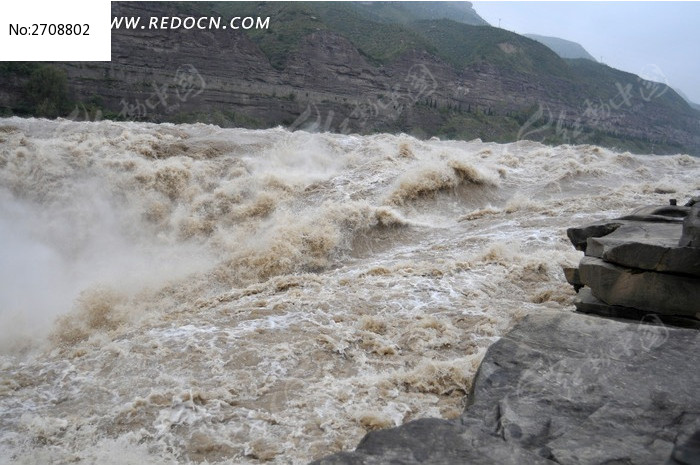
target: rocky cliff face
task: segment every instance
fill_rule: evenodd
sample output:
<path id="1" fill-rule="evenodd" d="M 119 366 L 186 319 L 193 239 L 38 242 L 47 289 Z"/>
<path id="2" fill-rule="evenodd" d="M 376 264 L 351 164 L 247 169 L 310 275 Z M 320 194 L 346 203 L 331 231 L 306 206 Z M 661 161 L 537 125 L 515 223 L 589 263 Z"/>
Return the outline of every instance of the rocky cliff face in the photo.
<path id="1" fill-rule="evenodd" d="M 126 119 L 181 122 L 200 121 L 224 125 L 263 127 L 279 125 L 343 132 L 401 131 L 424 137 L 433 135 L 503 141 L 524 138 L 556 143 L 594 143 L 645 152 L 700 153 L 700 117 L 671 90 L 657 87 L 630 74 L 605 70 L 605 79 L 553 56 L 562 70 L 558 75 L 523 70 L 507 63 L 525 63 L 536 71 L 538 65 L 513 35 L 497 40 L 496 60 L 485 57 L 460 68 L 424 49 L 411 49 L 385 64 L 370 60 L 348 39 L 328 27 L 320 27 L 303 37 L 283 68 L 273 67 L 251 36 L 240 30 L 114 30 L 111 63 L 57 63 L 68 73 L 70 93 L 78 102 L 92 102 L 113 116 Z M 145 22 L 152 16 L 202 14 L 193 4 L 113 2 L 113 16 L 141 16 Z M 1 103 L 9 107 L 18 91 L 11 89 Z M 421 23 L 421 28 L 440 29 L 440 23 Z M 279 34 L 272 16 L 268 34 Z"/>

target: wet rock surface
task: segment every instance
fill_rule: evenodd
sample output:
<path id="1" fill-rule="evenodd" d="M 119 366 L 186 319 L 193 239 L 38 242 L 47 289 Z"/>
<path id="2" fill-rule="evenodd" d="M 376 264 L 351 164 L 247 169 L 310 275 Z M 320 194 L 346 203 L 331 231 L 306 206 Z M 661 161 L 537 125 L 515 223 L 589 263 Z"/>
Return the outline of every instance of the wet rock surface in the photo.
<path id="1" fill-rule="evenodd" d="M 695 465 L 700 464 L 700 431 L 698 431 L 683 444 L 680 444 L 675 447 L 671 459 L 668 463 L 671 465 L 679 464 L 686 465 Z"/>
<path id="2" fill-rule="evenodd" d="M 697 432 L 700 428 L 700 373 L 697 369 L 697 354 L 700 349 L 700 333 L 696 330 L 618 321 L 573 313 L 548 312 L 529 316 L 489 349 L 482 363 L 469 398 L 471 404 L 458 420 L 421 419 L 396 428 L 368 433 L 354 452 L 344 452 L 315 461 L 315 465 L 348 464 L 520 464 L 633 464 L 692 463 L 697 454 Z"/>
<path id="3" fill-rule="evenodd" d="M 606 304 L 592 295 L 591 289 L 586 287 L 579 291 L 576 303 L 577 310 L 582 313 L 595 314 L 608 317 L 643 322 L 653 321 L 684 328 L 693 328 L 700 329 L 700 321 L 694 317 L 675 316 L 665 315 L 660 317 L 657 313 L 630 307 L 626 307 Z"/>
<path id="4" fill-rule="evenodd" d="M 580 261 L 579 271 L 582 282 L 590 288 L 594 296 L 608 304 L 635 308 L 666 315 L 673 315 L 694 316 L 700 312 L 700 282 L 699 278 L 636 269 L 619 266 L 594 257 L 585 257 Z"/>
<path id="5" fill-rule="evenodd" d="M 693 199 L 684 206 L 649 206 L 640 208 L 629 215 L 580 227 L 571 228 L 566 232 L 575 248 L 585 251 L 585 257 L 581 260 L 578 271 L 580 283 L 573 283 L 579 295 L 576 305 L 580 312 L 623 318 L 636 318 L 640 315 L 657 315 L 663 323 L 697 327 L 693 321 L 700 323 L 700 246 L 700 206 Z M 565 270 L 568 276 L 572 275 L 572 270 Z"/>
<path id="6" fill-rule="evenodd" d="M 679 245 L 686 247 L 696 248 L 696 249 L 700 250 L 700 204 L 694 203 L 688 215 L 683 223 L 682 233 Z"/>
<path id="7" fill-rule="evenodd" d="M 700 249 L 694 250 L 689 250 L 685 247 L 679 247 L 678 238 L 682 231 L 682 225 L 674 223 L 653 223 L 639 222 L 639 223 L 623 225 L 610 234 L 603 237 L 590 238 L 586 252 L 588 256 L 600 258 L 607 262 L 627 267 L 662 272 L 681 273 L 700 277 Z"/>

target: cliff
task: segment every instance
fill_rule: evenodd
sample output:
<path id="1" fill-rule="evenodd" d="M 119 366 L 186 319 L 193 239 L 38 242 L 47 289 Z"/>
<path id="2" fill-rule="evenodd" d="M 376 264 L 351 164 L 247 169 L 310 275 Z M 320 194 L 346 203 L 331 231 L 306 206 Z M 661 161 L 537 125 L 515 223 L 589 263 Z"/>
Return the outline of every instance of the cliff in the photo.
<path id="1" fill-rule="evenodd" d="M 66 72 L 73 119 L 103 116 L 119 119 L 183 122 L 199 121 L 227 126 L 264 127 L 283 125 L 296 128 L 365 133 L 381 131 L 409 133 L 420 137 L 477 138 L 492 141 L 535 140 L 547 143 L 596 144 L 644 153 L 700 153 L 700 115 L 670 88 L 587 60 L 564 60 L 536 41 L 496 28 L 466 24 L 445 19 L 427 19 L 438 13 L 394 11 L 390 15 L 385 4 L 380 12 L 343 3 L 168 3 L 112 2 L 113 17 L 140 16 L 145 21 L 152 16 L 220 15 L 225 18 L 235 15 L 270 16 L 269 30 L 187 30 L 113 29 L 112 61 L 108 63 L 54 63 Z M 23 87 L 27 76 L 5 70 L 0 106 L 5 114 L 38 114 L 24 103 Z"/>

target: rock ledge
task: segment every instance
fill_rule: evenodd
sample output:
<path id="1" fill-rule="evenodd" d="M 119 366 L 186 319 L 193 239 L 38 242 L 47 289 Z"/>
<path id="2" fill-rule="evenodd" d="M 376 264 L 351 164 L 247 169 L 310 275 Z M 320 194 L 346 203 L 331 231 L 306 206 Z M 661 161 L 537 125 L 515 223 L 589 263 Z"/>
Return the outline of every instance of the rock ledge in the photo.
<path id="1" fill-rule="evenodd" d="M 586 253 L 577 270 L 568 268 L 564 270 L 565 276 L 578 292 L 577 310 L 584 313 L 593 313 L 606 316 L 637 319 L 647 316 L 653 316 L 663 323 L 688 327 L 700 328 L 700 203 L 693 198 L 686 206 L 651 206 L 640 208 L 630 215 L 581 227 L 570 228 L 567 233 L 573 245 Z"/>
<path id="2" fill-rule="evenodd" d="M 435 464 L 671 464 L 697 464 L 700 456 L 692 435 L 700 429 L 700 370 L 696 369 L 700 348 L 700 331 L 617 321 L 586 315 L 550 311 L 527 317 L 488 350 L 477 375 L 471 397 L 472 403 L 458 420 L 421 419 L 396 428 L 372 432 L 366 435 L 354 452 L 343 452 L 315 461 L 314 465 Z"/>

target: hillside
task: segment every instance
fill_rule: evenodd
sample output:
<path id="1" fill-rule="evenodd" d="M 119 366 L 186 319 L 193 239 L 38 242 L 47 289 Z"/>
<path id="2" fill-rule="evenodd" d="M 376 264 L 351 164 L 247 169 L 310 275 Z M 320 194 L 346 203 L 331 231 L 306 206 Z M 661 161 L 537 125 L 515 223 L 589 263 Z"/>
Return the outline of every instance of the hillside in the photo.
<path id="1" fill-rule="evenodd" d="M 467 24 L 472 10 L 466 2 L 440 5 L 394 3 L 268 2 L 184 3 L 112 2 L 113 16 L 174 16 L 203 15 L 271 17 L 269 30 L 114 30 L 111 63 L 2 64 L 0 70 L 4 84 L 0 94 L 0 114 L 129 119 L 151 121 L 200 122 L 257 128 L 281 125 L 338 132 L 405 132 L 422 138 L 432 136 L 505 142 L 525 138 L 551 143 L 597 143 L 625 151 L 700 154 L 699 114 L 671 89 L 589 60 L 566 60 L 535 40 L 493 27 Z M 448 8 L 461 9 L 463 16 L 454 15 L 459 21 L 433 18 L 449 12 Z M 180 87 L 183 79 L 196 87 L 183 96 Z"/>
<path id="2" fill-rule="evenodd" d="M 684 93 L 680 90 L 674 87 L 674 91 L 687 102 L 690 107 L 696 110 L 700 111 L 700 104 L 694 102 Z"/>
<path id="3" fill-rule="evenodd" d="M 367 19 L 376 22 L 407 24 L 419 20 L 442 19 L 450 19 L 457 22 L 473 25 L 490 25 L 473 10 L 471 2 L 458 1 L 454 2 L 446 1 L 388 2 L 370 1 L 372 2 L 358 2 L 351 4 L 355 9 L 367 14 Z"/>
<path id="4" fill-rule="evenodd" d="M 523 34 L 527 37 L 537 41 L 545 45 L 556 53 L 561 57 L 567 59 L 576 59 L 581 58 L 596 61 L 594 57 L 588 53 L 584 47 L 575 42 L 555 37 L 543 36 L 535 34 Z"/>

